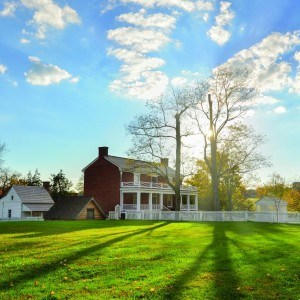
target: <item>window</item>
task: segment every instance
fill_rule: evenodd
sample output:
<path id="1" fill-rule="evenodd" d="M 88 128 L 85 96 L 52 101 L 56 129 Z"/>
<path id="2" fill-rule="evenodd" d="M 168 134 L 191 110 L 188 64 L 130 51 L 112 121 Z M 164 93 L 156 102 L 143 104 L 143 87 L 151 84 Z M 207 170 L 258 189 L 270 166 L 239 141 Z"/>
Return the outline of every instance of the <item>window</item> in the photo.
<path id="1" fill-rule="evenodd" d="M 173 207 L 173 196 L 171 195 L 167 195 L 167 207 Z"/>
<path id="2" fill-rule="evenodd" d="M 11 218 L 12 214 L 12 210 L 8 210 L 8 218 Z"/>
<path id="3" fill-rule="evenodd" d="M 182 205 L 187 205 L 187 196 L 186 195 L 182 195 Z"/>
<path id="4" fill-rule="evenodd" d="M 11 197 L 11 200 L 15 199 L 14 198 L 13 194 Z"/>

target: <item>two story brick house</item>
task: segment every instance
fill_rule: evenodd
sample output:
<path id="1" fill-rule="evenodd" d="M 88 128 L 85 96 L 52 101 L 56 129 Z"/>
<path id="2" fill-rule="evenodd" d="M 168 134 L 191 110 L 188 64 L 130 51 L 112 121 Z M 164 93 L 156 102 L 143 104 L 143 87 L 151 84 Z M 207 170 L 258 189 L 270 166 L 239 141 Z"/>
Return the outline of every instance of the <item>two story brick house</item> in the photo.
<path id="1" fill-rule="evenodd" d="M 174 210 L 175 204 L 175 195 L 172 189 L 163 179 L 163 177 L 158 175 L 144 165 L 135 160 L 113 156 L 108 154 L 108 147 L 99 147 L 99 153 L 98 157 L 83 169 L 84 175 L 84 195 L 93 197 L 101 207 L 105 214 L 115 210 L 116 205 L 120 205 L 121 211 L 132 210 Z M 181 210 L 198 210 L 197 188 L 190 186 L 182 186 L 181 193 Z M 161 162 L 170 178 L 174 177 L 175 171 L 167 165 L 167 160 L 165 159 Z"/>

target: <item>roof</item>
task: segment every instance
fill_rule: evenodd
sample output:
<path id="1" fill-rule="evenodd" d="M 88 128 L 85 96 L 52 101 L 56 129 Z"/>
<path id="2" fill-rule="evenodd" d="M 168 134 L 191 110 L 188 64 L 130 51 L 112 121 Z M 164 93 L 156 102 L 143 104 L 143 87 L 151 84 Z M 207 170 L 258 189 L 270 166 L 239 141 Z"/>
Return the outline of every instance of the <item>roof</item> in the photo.
<path id="1" fill-rule="evenodd" d="M 105 159 L 113 164 L 119 168 L 120 170 L 129 172 L 148 173 L 154 173 L 154 166 L 159 168 L 164 174 L 168 174 L 170 176 L 175 176 L 175 170 L 168 166 L 166 167 L 161 164 L 153 164 L 153 167 L 151 167 L 152 162 L 148 162 L 129 158 L 120 157 L 108 155 L 104 157 Z M 93 161 L 82 170 L 83 171 L 99 159 L 97 158 Z"/>
<path id="2" fill-rule="evenodd" d="M 27 204 L 29 203 L 34 204 L 54 204 L 53 200 L 47 191 L 44 187 L 36 186 L 12 186 L 12 187 L 18 195 L 23 204 Z"/>
<path id="3" fill-rule="evenodd" d="M 49 209 L 54 205 L 52 204 L 25 204 L 25 208 L 26 207 L 31 211 L 38 211 L 45 212 L 49 211 Z"/>
<path id="4" fill-rule="evenodd" d="M 265 196 L 261 198 L 257 201 L 256 201 L 255 205 L 260 204 L 258 205 L 262 204 L 262 205 L 266 204 L 270 204 L 270 202 L 272 203 L 276 202 L 276 204 L 283 205 L 287 205 L 287 202 L 282 199 L 279 198 L 274 196 Z"/>
<path id="5" fill-rule="evenodd" d="M 100 212 L 104 215 L 101 208 L 100 207 L 94 199 L 93 197 L 85 196 L 66 196 L 68 197 L 63 197 L 56 200 L 55 203 L 49 211 L 45 214 L 45 218 L 48 219 L 75 219 L 78 215 L 90 201 L 94 201 L 92 202 L 99 208 Z"/>

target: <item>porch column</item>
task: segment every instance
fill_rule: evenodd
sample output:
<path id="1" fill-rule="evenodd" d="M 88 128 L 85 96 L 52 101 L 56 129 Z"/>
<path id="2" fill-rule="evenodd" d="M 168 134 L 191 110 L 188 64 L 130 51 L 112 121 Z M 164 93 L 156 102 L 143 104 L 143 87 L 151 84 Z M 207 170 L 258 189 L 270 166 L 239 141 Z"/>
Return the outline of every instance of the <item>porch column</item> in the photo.
<path id="1" fill-rule="evenodd" d="M 190 194 L 188 194 L 187 197 L 187 210 L 190 211 Z"/>
<path id="2" fill-rule="evenodd" d="M 120 207 L 122 211 L 123 209 L 124 195 L 122 191 L 120 191 Z"/>
<path id="3" fill-rule="evenodd" d="M 195 195 L 195 206 L 197 212 L 198 210 L 198 195 Z"/>
<path id="4" fill-rule="evenodd" d="M 137 192 L 137 211 L 140 211 L 141 199 L 141 192 Z"/>
<path id="5" fill-rule="evenodd" d="M 181 212 L 182 202 L 182 194 L 180 197 L 180 210 Z"/>
<path id="6" fill-rule="evenodd" d="M 160 193 L 159 195 L 159 199 L 160 209 L 164 208 L 163 207 L 163 193 Z"/>
<path id="7" fill-rule="evenodd" d="M 148 200 L 149 210 L 152 210 L 152 192 L 150 192 L 148 198 L 149 196 Z"/>

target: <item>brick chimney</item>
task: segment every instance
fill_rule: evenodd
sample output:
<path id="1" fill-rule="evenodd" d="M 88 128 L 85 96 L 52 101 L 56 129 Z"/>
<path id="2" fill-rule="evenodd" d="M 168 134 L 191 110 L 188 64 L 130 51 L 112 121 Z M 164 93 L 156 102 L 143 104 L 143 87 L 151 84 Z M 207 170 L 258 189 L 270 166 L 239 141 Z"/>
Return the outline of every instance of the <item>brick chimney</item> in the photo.
<path id="1" fill-rule="evenodd" d="M 43 187 L 47 190 L 48 193 L 50 190 L 50 182 L 48 181 L 44 181 L 43 183 Z"/>
<path id="2" fill-rule="evenodd" d="M 104 146 L 102 147 L 98 147 L 99 153 L 99 158 L 103 158 L 104 156 L 108 156 L 108 147 Z"/>
<path id="3" fill-rule="evenodd" d="M 168 166 L 168 160 L 170 159 L 166 158 L 161 158 L 161 164 L 165 166 Z"/>

